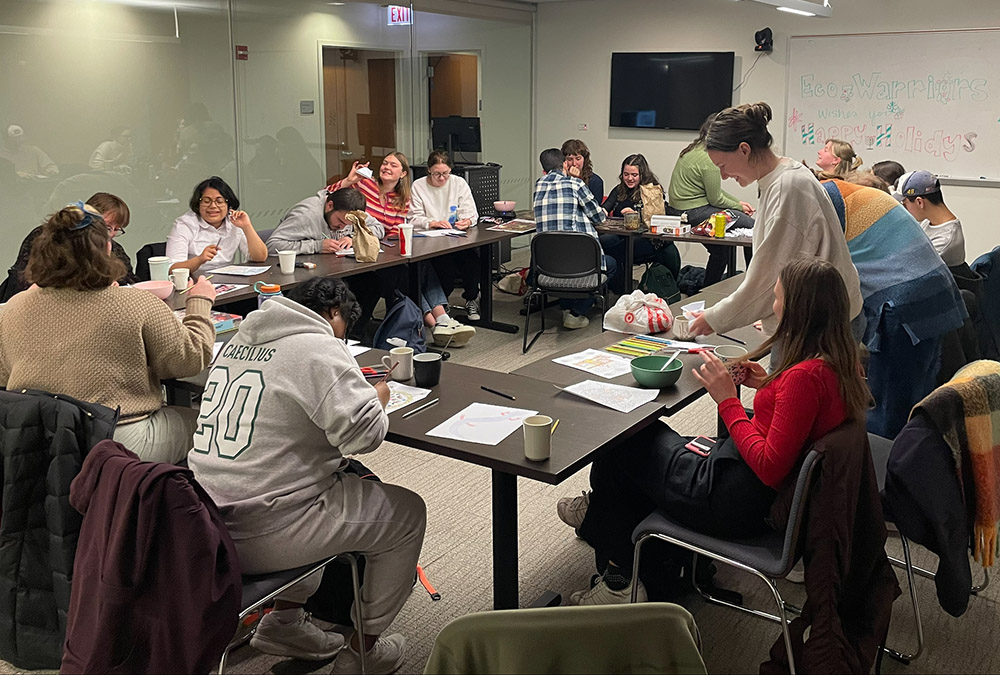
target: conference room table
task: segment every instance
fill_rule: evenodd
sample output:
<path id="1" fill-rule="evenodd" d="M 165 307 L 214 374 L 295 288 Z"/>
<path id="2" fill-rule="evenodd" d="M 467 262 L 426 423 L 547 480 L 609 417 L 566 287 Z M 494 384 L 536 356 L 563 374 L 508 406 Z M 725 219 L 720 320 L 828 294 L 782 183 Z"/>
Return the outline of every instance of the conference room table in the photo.
<path id="1" fill-rule="evenodd" d="M 752 248 L 753 242 L 752 237 L 739 237 L 727 236 L 723 238 L 709 237 L 695 234 L 673 235 L 651 233 L 647 230 L 642 231 L 625 229 L 623 218 L 609 217 L 604 223 L 596 228 L 599 234 L 613 234 L 626 237 L 624 265 L 626 270 L 632 270 L 634 263 L 634 237 L 640 237 L 654 240 L 671 241 L 677 243 L 694 243 L 708 245 L 728 246 L 725 278 L 729 278 L 737 274 L 737 248 Z M 626 293 L 632 292 L 634 285 L 631 273 L 626 273 Z"/>
<path id="2" fill-rule="evenodd" d="M 480 255 L 480 321 L 469 322 L 472 326 L 516 334 L 518 326 L 493 320 L 492 275 L 493 261 L 500 242 L 518 236 L 517 232 L 488 230 L 485 223 L 467 230 L 466 236 L 414 237 L 413 255 L 408 257 L 400 256 L 397 241 L 381 241 L 382 251 L 375 262 L 358 262 L 353 257 L 330 254 L 296 255 L 296 262 L 311 262 L 317 266 L 312 270 L 296 267 L 291 275 L 281 273 L 276 256 L 272 255 L 263 263 L 243 263 L 248 267 L 270 266 L 265 272 L 252 276 L 227 275 L 213 272 L 212 283 L 241 285 L 245 287 L 217 296 L 215 307 L 224 310 L 225 305 L 257 297 L 254 285 L 258 283 L 280 285 L 283 291 L 294 287 L 314 277 L 336 277 L 345 278 L 386 268 L 429 260 L 436 257 L 472 248 L 482 248 Z M 175 291 L 165 300 L 172 309 L 184 309 L 186 296 Z M 411 266 L 410 289 L 415 301 L 420 298 L 415 265 Z"/>
<path id="3" fill-rule="evenodd" d="M 663 389 L 654 401 L 641 405 L 630 413 L 622 413 L 560 390 L 563 386 L 594 377 L 582 371 L 550 362 L 552 358 L 590 348 L 600 349 L 625 337 L 609 331 L 577 343 L 557 354 L 543 357 L 508 374 L 444 361 L 440 381 L 426 397 L 390 414 L 389 441 L 488 468 L 491 472 L 493 583 L 494 607 L 499 610 L 519 607 L 518 524 L 517 481 L 519 477 L 557 485 L 592 462 L 600 454 L 621 445 L 662 416 L 674 414 L 707 392 L 688 371 L 702 360 L 696 355 L 684 355 L 685 371 L 676 385 Z M 475 402 L 536 411 L 561 421 L 553 436 L 549 460 L 534 462 L 524 456 L 523 432 L 516 430 L 495 446 L 427 435 L 429 431 Z M 703 299 L 710 307 L 737 288 L 741 276 L 724 281 L 670 307 L 679 314 L 679 305 Z M 208 371 L 197 376 L 167 383 L 168 392 L 200 393 Z M 750 350 L 762 343 L 764 337 L 751 326 L 727 333 L 746 341 Z M 386 351 L 371 349 L 355 357 L 360 366 L 380 364 Z M 402 415 L 436 398 L 439 402 L 405 419 Z M 637 387 L 629 375 L 608 381 Z M 724 342 L 716 336 L 698 340 L 707 344 Z M 512 396 L 514 401 L 481 388 L 485 387 Z M 227 341 L 234 332 L 219 337 Z"/>

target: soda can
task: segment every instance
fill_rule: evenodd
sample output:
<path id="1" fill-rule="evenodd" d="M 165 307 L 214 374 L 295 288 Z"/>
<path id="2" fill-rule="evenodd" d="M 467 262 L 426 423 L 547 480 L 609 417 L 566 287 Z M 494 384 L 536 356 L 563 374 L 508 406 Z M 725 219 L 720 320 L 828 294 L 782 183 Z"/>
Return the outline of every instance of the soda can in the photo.
<path id="1" fill-rule="evenodd" d="M 714 215 L 714 236 L 717 238 L 725 238 L 726 220 L 726 216 L 720 212 L 715 214 Z"/>

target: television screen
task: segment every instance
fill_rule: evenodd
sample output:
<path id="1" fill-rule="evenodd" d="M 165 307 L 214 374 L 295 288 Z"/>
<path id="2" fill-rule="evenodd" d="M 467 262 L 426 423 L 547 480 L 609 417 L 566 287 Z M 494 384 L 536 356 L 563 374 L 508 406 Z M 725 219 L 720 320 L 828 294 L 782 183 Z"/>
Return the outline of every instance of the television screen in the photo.
<path id="1" fill-rule="evenodd" d="M 431 117 L 432 136 L 433 149 L 453 152 L 477 153 L 482 152 L 481 143 L 480 118 L 451 116 L 447 117 Z"/>
<path id="2" fill-rule="evenodd" d="M 610 109 L 610 126 L 616 127 L 697 130 L 708 115 L 732 105 L 734 52 L 670 52 L 666 53 L 612 53 Z"/>

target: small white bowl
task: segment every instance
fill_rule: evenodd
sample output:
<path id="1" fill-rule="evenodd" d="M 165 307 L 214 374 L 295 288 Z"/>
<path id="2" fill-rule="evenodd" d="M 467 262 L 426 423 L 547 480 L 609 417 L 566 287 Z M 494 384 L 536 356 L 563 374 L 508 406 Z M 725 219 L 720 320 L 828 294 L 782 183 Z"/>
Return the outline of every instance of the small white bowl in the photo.
<path id="1" fill-rule="evenodd" d="M 511 212 L 515 209 L 516 203 L 515 201 L 495 201 L 493 204 L 496 211 L 501 212 Z"/>
<path id="2" fill-rule="evenodd" d="M 172 281 L 145 281 L 134 284 L 134 287 L 147 291 L 159 298 L 165 300 L 173 293 L 174 287 Z"/>

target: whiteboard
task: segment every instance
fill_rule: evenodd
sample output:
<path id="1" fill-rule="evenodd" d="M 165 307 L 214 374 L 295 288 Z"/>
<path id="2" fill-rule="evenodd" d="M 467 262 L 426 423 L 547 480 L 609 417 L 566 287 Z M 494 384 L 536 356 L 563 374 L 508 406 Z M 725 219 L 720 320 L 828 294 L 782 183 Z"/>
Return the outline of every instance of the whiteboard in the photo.
<path id="1" fill-rule="evenodd" d="M 849 141 L 867 168 L 882 160 L 897 160 L 908 170 L 926 169 L 939 175 L 975 179 L 1000 179 L 1000 75 L 995 76 L 1000 58 L 1000 28 L 962 30 L 818 36 L 795 36 L 790 39 L 784 132 L 784 154 L 814 165 L 817 151 L 831 138 Z"/>

